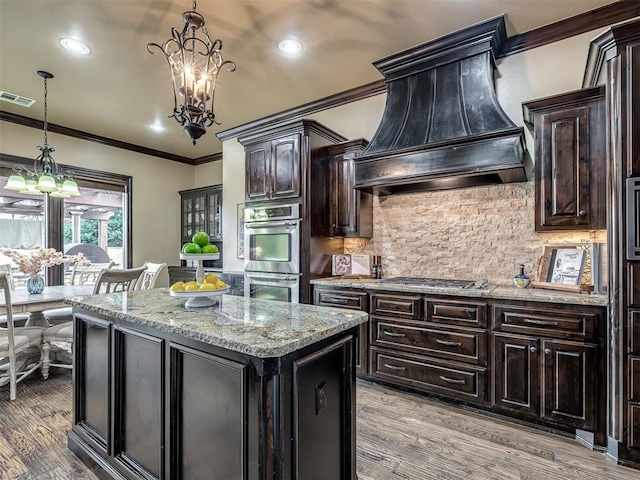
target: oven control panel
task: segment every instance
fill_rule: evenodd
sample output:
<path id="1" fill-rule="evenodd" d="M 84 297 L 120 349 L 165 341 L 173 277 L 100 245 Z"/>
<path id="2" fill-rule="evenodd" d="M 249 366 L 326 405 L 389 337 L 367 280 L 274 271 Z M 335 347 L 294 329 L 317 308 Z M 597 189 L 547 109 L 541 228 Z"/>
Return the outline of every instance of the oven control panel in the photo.
<path id="1" fill-rule="evenodd" d="M 288 205 L 269 206 L 259 207 L 249 207 L 245 208 L 245 222 L 249 222 L 272 221 L 276 220 L 299 219 L 300 217 L 300 208 L 299 204 L 290 204 Z"/>

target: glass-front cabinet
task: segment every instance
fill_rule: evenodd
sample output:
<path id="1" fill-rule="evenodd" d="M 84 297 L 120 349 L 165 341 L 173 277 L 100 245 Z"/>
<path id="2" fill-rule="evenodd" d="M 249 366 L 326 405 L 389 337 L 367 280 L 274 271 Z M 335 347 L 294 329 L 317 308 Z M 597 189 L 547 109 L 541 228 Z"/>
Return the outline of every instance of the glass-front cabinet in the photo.
<path id="1" fill-rule="evenodd" d="M 192 236 L 197 232 L 203 231 L 209 234 L 210 241 L 217 246 L 222 255 L 222 184 L 200 188 L 181 191 L 179 192 L 181 200 L 181 248 L 183 244 L 192 241 Z M 221 268 L 222 262 L 222 257 L 218 261 L 205 261 L 205 267 Z"/>

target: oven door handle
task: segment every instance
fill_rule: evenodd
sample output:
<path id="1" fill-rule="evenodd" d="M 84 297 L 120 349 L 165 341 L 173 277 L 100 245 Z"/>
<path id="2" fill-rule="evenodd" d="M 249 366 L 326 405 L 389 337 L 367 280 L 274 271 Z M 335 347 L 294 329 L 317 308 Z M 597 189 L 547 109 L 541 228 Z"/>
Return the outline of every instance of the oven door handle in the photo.
<path id="1" fill-rule="evenodd" d="M 249 229 L 258 228 L 286 227 L 297 227 L 300 222 L 299 218 L 294 220 L 290 220 L 271 222 L 265 222 L 245 223 L 245 227 Z"/>
<path id="2" fill-rule="evenodd" d="M 290 274 L 277 274 L 273 275 L 265 274 L 260 274 L 244 273 L 248 278 L 257 280 L 280 281 L 298 281 L 300 276 L 294 274 L 288 275 Z"/>

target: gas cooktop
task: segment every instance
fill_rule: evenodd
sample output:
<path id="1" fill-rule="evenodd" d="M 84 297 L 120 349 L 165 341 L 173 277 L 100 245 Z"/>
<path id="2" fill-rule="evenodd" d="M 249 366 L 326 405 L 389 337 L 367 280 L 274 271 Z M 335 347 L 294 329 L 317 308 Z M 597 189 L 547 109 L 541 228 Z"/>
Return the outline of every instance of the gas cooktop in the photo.
<path id="1" fill-rule="evenodd" d="M 381 283 L 397 284 L 437 288 L 454 288 L 461 289 L 474 287 L 476 285 L 476 281 L 466 280 L 444 279 L 421 278 L 415 277 L 394 277 L 381 280 Z"/>

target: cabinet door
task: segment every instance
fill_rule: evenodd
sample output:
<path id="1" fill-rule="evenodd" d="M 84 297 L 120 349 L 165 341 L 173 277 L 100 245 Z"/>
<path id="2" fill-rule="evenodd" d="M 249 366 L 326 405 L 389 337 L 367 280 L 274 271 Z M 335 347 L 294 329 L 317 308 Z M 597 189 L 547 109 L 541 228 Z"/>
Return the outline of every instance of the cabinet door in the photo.
<path id="1" fill-rule="evenodd" d="M 246 153 L 246 200 L 249 201 L 267 199 L 270 192 L 269 176 L 270 172 L 271 142 L 265 142 L 250 146 Z"/>
<path id="2" fill-rule="evenodd" d="M 493 338 L 493 347 L 495 362 L 493 375 L 495 403 L 496 407 L 506 410 L 511 413 L 539 418 L 539 381 L 538 369 L 539 359 L 538 346 L 539 342 L 538 338 L 494 333 Z"/>
<path id="3" fill-rule="evenodd" d="M 207 195 L 207 228 L 206 230 L 212 240 L 222 240 L 222 221 L 221 223 L 222 215 L 222 190 L 217 190 Z"/>
<path id="4" fill-rule="evenodd" d="M 353 158 L 339 155 L 333 158 L 331 170 L 331 184 L 332 206 L 330 213 L 330 224 L 334 236 L 347 235 L 357 232 L 357 215 L 359 207 L 356 191 L 353 187 L 354 183 L 354 167 Z"/>
<path id="5" fill-rule="evenodd" d="M 543 354 L 543 391 L 542 396 L 544 400 L 543 418 L 562 423 L 563 425 L 586 430 L 596 430 L 596 413 L 597 371 L 596 355 L 597 347 L 593 345 L 574 342 L 550 340 L 542 340 Z"/>
<path id="6" fill-rule="evenodd" d="M 536 162 L 537 173 L 538 203 L 536 210 L 538 229 L 543 230 L 547 227 L 588 227 L 592 220 L 589 202 L 590 190 L 589 164 L 590 160 L 589 143 L 589 109 L 585 107 L 577 107 L 542 115 L 536 133 L 536 147 L 540 152 Z"/>
<path id="7" fill-rule="evenodd" d="M 271 153 L 272 157 L 271 164 L 271 177 L 272 187 L 271 198 L 281 198 L 298 197 L 300 193 L 300 170 L 299 138 L 297 135 L 272 141 Z"/>

